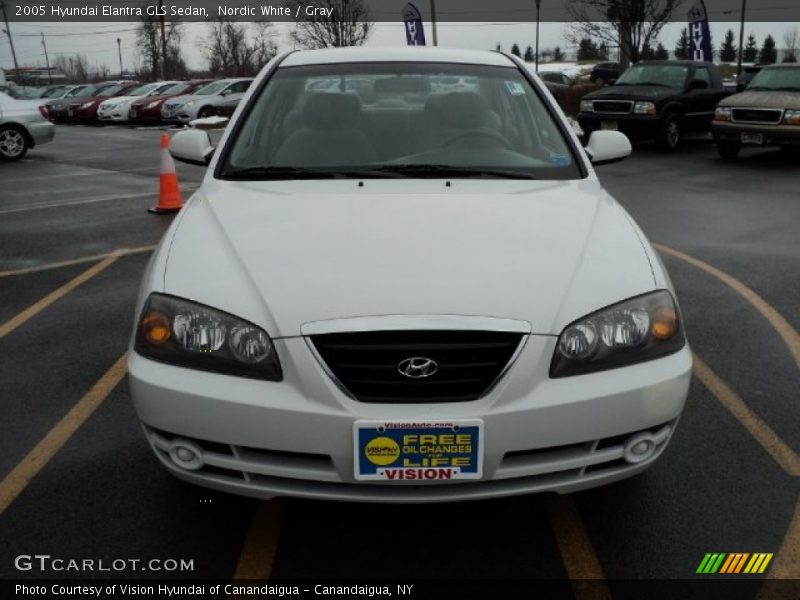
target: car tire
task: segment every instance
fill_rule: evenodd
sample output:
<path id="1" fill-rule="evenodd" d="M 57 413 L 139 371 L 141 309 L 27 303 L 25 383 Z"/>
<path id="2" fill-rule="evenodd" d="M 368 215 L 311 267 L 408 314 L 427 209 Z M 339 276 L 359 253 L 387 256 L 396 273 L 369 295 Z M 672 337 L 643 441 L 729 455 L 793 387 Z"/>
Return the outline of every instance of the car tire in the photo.
<path id="1" fill-rule="evenodd" d="M 717 149 L 720 157 L 726 160 L 733 160 L 737 158 L 741 150 L 741 143 L 735 142 L 717 142 Z"/>
<path id="2" fill-rule="evenodd" d="M 207 118 L 213 116 L 215 112 L 213 108 L 209 106 L 204 106 L 199 109 L 197 116 L 197 118 Z"/>
<path id="3" fill-rule="evenodd" d="M 668 113 L 665 117 L 661 125 L 661 129 L 655 141 L 659 148 L 665 151 L 673 151 L 677 148 L 681 141 L 682 127 L 680 116 L 676 113 Z"/>
<path id="4" fill-rule="evenodd" d="M 4 125 L 0 127 L 0 160 L 5 161 L 13 161 L 21 159 L 26 155 L 29 145 L 26 133 L 22 128 L 16 125 Z"/>

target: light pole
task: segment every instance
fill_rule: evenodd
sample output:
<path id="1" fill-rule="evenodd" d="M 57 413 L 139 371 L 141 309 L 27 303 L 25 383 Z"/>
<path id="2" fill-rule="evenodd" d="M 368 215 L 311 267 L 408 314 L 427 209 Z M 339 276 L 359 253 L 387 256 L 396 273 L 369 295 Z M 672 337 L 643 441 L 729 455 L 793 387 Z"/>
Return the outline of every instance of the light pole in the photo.
<path id="1" fill-rule="evenodd" d="M 46 43 L 44 34 L 41 32 L 42 43 L 44 50 L 46 60 L 46 64 L 48 75 L 49 84 L 52 84 L 52 75 L 50 69 L 49 60 Z"/>
<path id="2" fill-rule="evenodd" d="M 535 72 L 538 73 L 539 59 L 539 37 L 540 15 L 540 8 L 541 0 L 536 0 L 536 28 L 535 51 Z"/>
<path id="3" fill-rule="evenodd" d="M 746 4 L 746 0 L 742 0 L 741 18 L 740 25 L 739 48 L 738 56 L 737 77 L 737 82 L 741 75 L 742 69 L 743 54 L 744 44 L 744 32 L 745 20 Z"/>
<path id="4" fill-rule="evenodd" d="M 436 17 L 435 0 L 430 0 L 431 14 L 431 18 L 433 41 L 433 45 L 438 47 L 437 24 Z"/>
<path id="5" fill-rule="evenodd" d="M 123 79 L 123 67 L 121 51 L 121 38 L 118 37 L 116 40 L 117 41 L 119 58 L 120 68 L 120 79 Z"/>
<path id="6" fill-rule="evenodd" d="M 6 28 L 2 31 L 8 35 L 10 45 L 15 69 L 16 79 L 17 79 L 16 83 L 19 83 L 20 73 L 12 37 L 8 21 L 4 2 L 0 2 L 0 7 L 2 10 Z"/>

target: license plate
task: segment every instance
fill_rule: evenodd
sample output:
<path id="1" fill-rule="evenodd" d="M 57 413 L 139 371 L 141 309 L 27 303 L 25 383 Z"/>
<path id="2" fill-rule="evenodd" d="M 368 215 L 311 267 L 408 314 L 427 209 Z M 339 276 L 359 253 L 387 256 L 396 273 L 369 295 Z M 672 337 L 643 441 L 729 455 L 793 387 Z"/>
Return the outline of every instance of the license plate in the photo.
<path id="1" fill-rule="evenodd" d="M 763 144 L 763 135 L 756 133 L 741 133 L 741 139 L 742 143 L 751 144 Z"/>
<path id="2" fill-rule="evenodd" d="M 402 483 L 418 483 L 422 481 L 438 481 L 476 479 L 482 478 L 483 458 L 483 423 L 480 419 L 440 422 L 412 422 L 404 423 L 360 420 L 354 423 L 354 472 L 356 480 L 387 481 Z"/>
<path id="3" fill-rule="evenodd" d="M 617 131 L 618 129 L 618 123 L 615 121 L 601 121 L 601 129 L 604 130 L 613 131 Z"/>

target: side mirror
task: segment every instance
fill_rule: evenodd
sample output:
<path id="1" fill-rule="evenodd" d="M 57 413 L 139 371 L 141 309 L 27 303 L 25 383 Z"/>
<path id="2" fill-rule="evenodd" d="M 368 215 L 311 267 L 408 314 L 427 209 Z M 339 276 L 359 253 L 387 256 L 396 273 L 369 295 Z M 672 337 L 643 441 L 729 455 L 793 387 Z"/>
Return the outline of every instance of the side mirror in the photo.
<path id="1" fill-rule="evenodd" d="M 745 90 L 747 86 L 747 84 L 745 83 L 737 83 L 736 87 L 736 91 L 739 92 L 741 92 Z"/>
<path id="2" fill-rule="evenodd" d="M 172 157 L 179 161 L 200 166 L 207 166 L 213 156 L 214 150 L 209 134 L 205 131 L 194 129 L 191 129 L 179 132 L 172 137 L 170 144 L 169 151 Z"/>
<path id="3" fill-rule="evenodd" d="M 709 87 L 708 83 L 703 80 L 692 80 L 689 85 L 689 91 L 697 90 L 701 90 L 708 89 Z"/>
<path id="4" fill-rule="evenodd" d="M 590 158 L 593 165 L 602 165 L 620 161 L 628 157 L 632 151 L 632 147 L 630 141 L 623 133 L 615 131 L 599 130 L 593 132 L 585 149 Z"/>
<path id="5" fill-rule="evenodd" d="M 616 84 L 617 79 L 616 78 L 612 78 L 607 81 L 607 82 L 609 86 L 612 86 Z"/>

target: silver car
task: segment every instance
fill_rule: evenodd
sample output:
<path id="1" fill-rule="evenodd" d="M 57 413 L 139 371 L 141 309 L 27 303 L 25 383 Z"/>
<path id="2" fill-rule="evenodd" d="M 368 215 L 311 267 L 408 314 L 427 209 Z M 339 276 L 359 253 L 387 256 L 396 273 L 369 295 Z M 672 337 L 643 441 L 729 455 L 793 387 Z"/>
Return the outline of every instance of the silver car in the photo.
<path id="1" fill-rule="evenodd" d="M 171 98 L 164 103 L 161 114 L 163 122 L 186 123 L 195 119 L 208 117 L 216 114 L 216 107 L 223 103 L 237 98 L 241 99 L 253 80 L 252 78 L 234 78 L 215 81 L 197 89 L 191 94 Z"/>
<path id="2" fill-rule="evenodd" d="M 24 157 L 28 150 L 36 146 L 54 140 L 55 126 L 47 120 L 47 110 L 41 100 L 17 100 L 0 92 L 0 160 L 7 161 L 19 160 Z"/>

